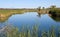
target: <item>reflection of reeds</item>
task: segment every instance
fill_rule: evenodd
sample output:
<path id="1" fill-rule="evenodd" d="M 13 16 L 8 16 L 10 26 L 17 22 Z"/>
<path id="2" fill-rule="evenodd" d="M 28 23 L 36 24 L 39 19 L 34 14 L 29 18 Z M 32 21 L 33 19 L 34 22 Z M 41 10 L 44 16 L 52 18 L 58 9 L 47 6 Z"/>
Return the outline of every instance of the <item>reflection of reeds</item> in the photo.
<path id="1" fill-rule="evenodd" d="M 13 27 L 7 26 L 4 31 L 6 33 L 2 33 L 6 35 L 4 37 L 38 37 L 39 35 L 42 37 L 57 37 L 56 33 L 55 28 L 54 26 L 50 26 L 52 27 L 47 31 L 42 31 L 42 33 L 38 34 L 39 33 L 38 29 L 40 28 L 36 25 L 33 25 L 35 26 L 31 26 L 33 27 L 31 28 L 27 26 L 22 26 L 21 29 L 16 28 L 18 27 L 15 27 L 11 26 Z M 58 34 L 58 37 L 60 37 L 60 29 L 57 34 Z M 1 37 L 2 37 L 4 36 L 0 36 Z M 1 33 L 0 35 L 2 35 Z M 40 34 L 41 34 L 42 35 L 40 35 Z"/>

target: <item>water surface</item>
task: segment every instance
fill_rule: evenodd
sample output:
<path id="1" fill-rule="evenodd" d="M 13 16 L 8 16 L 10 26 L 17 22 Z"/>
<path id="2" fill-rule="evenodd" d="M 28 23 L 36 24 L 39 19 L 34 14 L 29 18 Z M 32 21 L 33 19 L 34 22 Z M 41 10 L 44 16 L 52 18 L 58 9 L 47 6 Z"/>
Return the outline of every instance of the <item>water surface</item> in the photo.
<path id="1" fill-rule="evenodd" d="M 60 21 L 57 21 L 52 18 L 47 14 L 41 14 L 39 17 L 37 12 L 26 12 L 28 13 L 20 14 L 16 14 L 11 16 L 4 22 L 0 23 L 0 25 L 1 27 L 6 25 L 9 24 L 15 26 L 19 28 L 23 25 L 27 26 L 28 25 L 31 27 L 36 24 L 39 25 L 41 30 L 43 29 L 48 30 L 52 25 L 56 27 L 60 26 Z"/>

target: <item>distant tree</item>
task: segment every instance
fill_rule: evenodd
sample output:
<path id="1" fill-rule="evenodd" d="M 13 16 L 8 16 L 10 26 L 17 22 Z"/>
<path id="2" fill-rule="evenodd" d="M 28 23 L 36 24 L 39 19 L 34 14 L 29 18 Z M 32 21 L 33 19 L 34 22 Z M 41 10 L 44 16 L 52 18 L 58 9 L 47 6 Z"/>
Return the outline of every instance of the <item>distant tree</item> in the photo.
<path id="1" fill-rule="evenodd" d="M 56 6 L 54 5 L 52 5 L 51 8 L 56 8 Z"/>
<path id="2" fill-rule="evenodd" d="M 52 12 L 56 11 L 56 6 L 52 5 L 54 6 L 51 6 L 51 11 L 54 11 Z"/>
<path id="3" fill-rule="evenodd" d="M 41 9 L 41 7 L 36 8 L 40 11 Z"/>
<path id="4" fill-rule="evenodd" d="M 41 8 L 44 10 L 45 8 L 46 7 Z"/>

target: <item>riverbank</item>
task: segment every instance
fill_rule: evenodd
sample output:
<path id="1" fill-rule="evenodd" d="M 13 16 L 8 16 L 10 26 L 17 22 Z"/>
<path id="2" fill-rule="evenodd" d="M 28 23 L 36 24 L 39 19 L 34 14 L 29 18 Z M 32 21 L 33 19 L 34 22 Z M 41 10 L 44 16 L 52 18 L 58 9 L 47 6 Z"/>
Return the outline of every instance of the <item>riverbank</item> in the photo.
<path id="1" fill-rule="evenodd" d="M 5 20 L 9 17 L 15 14 L 22 14 L 26 12 L 36 12 L 36 10 L 34 9 L 0 9 L 0 21 L 4 21 Z"/>
<path id="2" fill-rule="evenodd" d="M 9 17 L 15 14 L 22 14 L 26 12 L 39 12 L 38 14 L 40 14 L 40 12 L 39 11 L 37 11 L 37 9 L 0 9 L 0 21 L 6 20 Z M 50 12 L 50 14 L 57 14 L 58 17 L 60 15 L 60 11 L 59 11 L 60 9 L 55 9 L 55 10 L 54 9 L 50 9 L 52 11 L 52 13 Z M 49 14 L 49 13 L 48 13 Z M 59 15 L 58 15 L 59 14 Z M 51 16 L 51 15 L 50 15 Z"/>

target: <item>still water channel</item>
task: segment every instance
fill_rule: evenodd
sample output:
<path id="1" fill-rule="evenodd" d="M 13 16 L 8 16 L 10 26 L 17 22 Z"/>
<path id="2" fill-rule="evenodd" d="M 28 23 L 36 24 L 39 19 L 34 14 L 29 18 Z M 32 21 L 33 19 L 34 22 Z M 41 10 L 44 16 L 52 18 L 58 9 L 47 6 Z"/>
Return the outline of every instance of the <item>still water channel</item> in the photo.
<path id="1" fill-rule="evenodd" d="M 8 24 L 15 26 L 19 28 L 23 25 L 27 26 L 28 25 L 31 27 L 36 24 L 37 25 L 39 25 L 41 30 L 43 29 L 48 30 L 52 25 L 56 27 L 56 28 L 60 26 L 60 21 L 57 21 L 52 18 L 47 14 L 41 14 L 39 17 L 37 12 L 26 12 L 28 13 L 20 14 L 16 14 L 11 16 L 4 22 L 0 23 L 0 27 L 2 27 Z"/>

